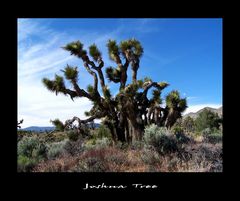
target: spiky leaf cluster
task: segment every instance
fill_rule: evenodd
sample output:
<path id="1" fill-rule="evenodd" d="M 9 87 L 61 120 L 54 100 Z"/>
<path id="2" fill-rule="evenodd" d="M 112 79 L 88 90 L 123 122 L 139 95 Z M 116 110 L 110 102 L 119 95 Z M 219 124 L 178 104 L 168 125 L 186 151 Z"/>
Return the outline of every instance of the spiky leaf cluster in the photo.
<path id="1" fill-rule="evenodd" d="M 43 78 L 42 81 L 45 87 L 50 91 L 54 92 L 55 90 L 54 85 L 54 81 L 52 81 L 46 78 Z"/>
<path id="2" fill-rule="evenodd" d="M 171 91 L 167 96 L 166 99 L 166 104 L 168 108 L 171 108 L 176 110 L 180 112 L 183 112 L 187 107 L 187 103 L 186 98 L 181 99 L 180 96 L 179 92 L 176 90 Z"/>
<path id="3" fill-rule="evenodd" d="M 72 67 L 68 65 L 67 66 L 63 72 L 64 72 L 64 77 L 65 75 L 66 79 L 71 80 L 75 80 L 76 81 L 78 77 L 78 72 L 77 67 Z"/>
<path id="4" fill-rule="evenodd" d="M 119 56 L 119 48 L 115 40 L 109 40 L 107 44 L 108 51 L 109 55 L 109 58 L 114 61 L 118 60 L 117 59 L 117 56 Z"/>
<path id="5" fill-rule="evenodd" d="M 110 100 L 111 98 L 111 94 L 109 89 L 106 85 L 103 89 L 103 93 L 105 98 L 107 99 L 105 100 Z"/>
<path id="6" fill-rule="evenodd" d="M 161 90 L 162 90 L 168 86 L 170 85 L 166 82 L 159 82 L 158 84 Z"/>
<path id="7" fill-rule="evenodd" d="M 64 126 L 63 122 L 62 122 L 58 119 L 54 119 L 56 120 L 50 120 L 51 123 L 56 127 L 55 130 L 59 131 L 63 131 L 64 130 Z"/>
<path id="8" fill-rule="evenodd" d="M 178 91 L 176 90 L 174 90 L 170 92 L 166 97 L 166 105 L 170 108 L 176 108 L 177 105 L 180 100 L 180 96 Z"/>
<path id="9" fill-rule="evenodd" d="M 119 68 L 108 67 L 107 69 L 106 67 L 106 72 L 107 78 L 110 80 L 108 81 L 112 81 L 116 83 L 120 82 L 121 72 Z"/>
<path id="10" fill-rule="evenodd" d="M 89 84 L 87 87 L 87 91 L 89 94 L 93 94 L 94 92 L 94 87 L 93 86 Z"/>
<path id="11" fill-rule="evenodd" d="M 139 41 L 133 38 L 133 39 L 122 41 L 120 44 L 120 48 L 122 52 L 123 56 L 127 57 L 126 56 L 126 54 L 127 52 L 133 54 L 133 55 L 138 57 L 138 58 L 142 56 L 143 52 L 143 49 Z"/>
<path id="12" fill-rule="evenodd" d="M 125 87 L 124 91 L 125 95 L 129 96 L 127 97 L 131 97 L 135 96 L 139 88 L 138 83 L 132 83 L 134 84 L 130 84 Z"/>
<path id="13" fill-rule="evenodd" d="M 56 96 L 59 92 L 65 93 L 64 94 L 66 93 L 65 89 L 66 90 L 64 82 L 63 77 L 59 76 L 56 73 L 55 77 L 55 80 L 52 81 L 46 78 L 43 78 L 42 83 L 43 81 L 43 83 L 46 87 L 49 90 L 53 92 L 56 92 Z"/>
<path id="14" fill-rule="evenodd" d="M 101 58 L 101 53 L 95 44 L 94 44 L 90 46 L 89 49 L 89 53 L 93 58 L 96 62 L 100 56 Z"/>
<path id="15" fill-rule="evenodd" d="M 186 98 L 184 98 L 180 100 L 177 107 L 179 112 L 183 112 L 187 107 L 187 102 Z"/>
<path id="16" fill-rule="evenodd" d="M 161 93 L 159 90 L 156 89 L 152 91 L 152 95 L 153 97 L 152 98 L 155 103 L 160 104 L 162 103 L 160 102 L 162 102 L 160 97 Z"/>
<path id="17" fill-rule="evenodd" d="M 83 50 L 83 44 L 79 41 L 74 42 L 69 43 L 64 47 L 62 48 L 64 49 L 71 52 L 71 55 L 75 55 L 76 56 L 81 57 L 87 54 L 86 50 Z"/>

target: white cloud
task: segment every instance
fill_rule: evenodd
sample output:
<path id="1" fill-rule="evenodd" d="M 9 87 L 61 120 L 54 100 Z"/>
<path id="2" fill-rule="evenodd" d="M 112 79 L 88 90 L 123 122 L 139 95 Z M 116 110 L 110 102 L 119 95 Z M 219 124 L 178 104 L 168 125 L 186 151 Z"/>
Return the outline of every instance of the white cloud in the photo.
<path id="1" fill-rule="evenodd" d="M 222 106 L 222 104 L 217 104 L 207 103 L 205 104 L 199 104 L 193 105 L 189 105 L 185 112 L 183 113 L 184 115 L 191 112 L 195 112 L 194 113 L 205 107 L 207 107 L 216 108 L 216 109 Z"/>
<path id="2" fill-rule="evenodd" d="M 46 88 L 42 87 L 41 84 L 32 86 L 24 85 L 18 86 L 18 119 L 24 119 L 23 127 L 34 126 L 51 126 L 50 119 L 58 118 L 64 121 L 73 117 L 73 116 L 77 116 L 83 119 L 85 118 L 84 111 L 87 111 L 91 109 L 91 103 L 88 99 L 84 98 L 79 98 L 74 100 L 74 102 L 68 97 L 60 94 L 57 96 L 46 89 Z"/>

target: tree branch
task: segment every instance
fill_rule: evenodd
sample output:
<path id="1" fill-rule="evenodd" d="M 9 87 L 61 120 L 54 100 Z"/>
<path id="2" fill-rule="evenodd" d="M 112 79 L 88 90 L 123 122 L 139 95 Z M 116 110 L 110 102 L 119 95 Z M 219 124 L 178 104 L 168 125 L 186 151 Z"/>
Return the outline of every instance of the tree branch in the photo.
<path id="1" fill-rule="evenodd" d="M 98 72 L 99 80 L 100 78 L 100 82 L 102 89 L 102 93 L 104 90 L 105 86 L 105 82 L 104 77 L 102 71 L 102 67 L 104 66 L 104 62 L 103 62 L 101 57 L 98 58 L 98 62 L 99 64 L 97 67 L 93 61 L 90 61 L 89 57 L 86 54 L 85 60 L 82 61 L 84 61 L 84 65 L 85 67 L 88 71 L 88 72 L 94 76 L 95 84 L 96 86 L 98 81 L 96 74 L 96 73 L 91 70 L 90 71 L 89 64 L 91 67 L 92 68 Z"/>
<path id="2" fill-rule="evenodd" d="M 144 96 L 146 97 L 149 89 L 152 87 L 155 87 L 159 89 L 160 88 L 158 83 L 157 82 L 153 82 L 149 81 L 149 85 L 148 83 L 144 88 L 143 95 Z"/>
<path id="3" fill-rule="evenodd" d="M 73 81 L 72 79 L 72 83 L 76 92 L 79 97 L 84 97 L 88 98 L 88 99 L 93 101 L 94 99 L 91 95 L 86 92 L 85 90 L 81 89 L 80 88 L 74 79 Z"/>
<path id="4" fill-rule="evenodd" d="M 85 124 L 92 121 L 97 118 L 100 118 L 101 117 L 99 113 L 97 114 L 96 114 L 84 120 L 82 120 L 78 117 L 74 116 L 72 119 L 68 120 L 65 121 L 64 128 L 68 128 L 72 126 L 72 125 L 76 120 L 78 123 L 78 128 L 81 128 L 81 125 L 84 124 Z"/>

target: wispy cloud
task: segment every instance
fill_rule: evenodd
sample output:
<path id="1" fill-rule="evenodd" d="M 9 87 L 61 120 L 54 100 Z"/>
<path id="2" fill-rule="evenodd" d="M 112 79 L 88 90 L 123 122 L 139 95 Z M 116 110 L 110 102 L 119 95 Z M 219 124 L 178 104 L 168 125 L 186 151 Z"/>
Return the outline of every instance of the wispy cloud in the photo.
<path id="1" fill-rule="evenodd" d="M 90 110 L 91 106 L 91 102 L 85 98 L 77 99 L 73 102 L 70 98 L 63 96 L 65 95 L 60 95 L 56 96 L 56 95 L 48 91 L 40 83 L 33 86 L 25 85 L 18 86 L 18 98 L 19 96 L 18 105 L 18 113 L 19 119 L 23 118 L 24 120 L 23 127 L 31 126 L 35 125 L 36 126 L 51 126 L 49 120 L 52 119 L 58 118 L 64 121 L 67 119 L 74 117 L 72 116 L 77 116 L 81 118 L 85 118 L 84 111 Z"/>
<path id="2" fill-rule="evenodd" d="M 186 100 L 190 100 L 197 99 L 199 97 L 191 96 L 193 97 L 190 96 L 186 98 L 188 99 Z"/>
<path id="3" fill-rule="evenodd" d="M 139 35 L 146 34 L 155 33 L 160 31 L 163 30 L 163 26 L 162 25 L 164 25 L 165 21 L 164 19 L 145 18 L 138 18 L 136 19 L 119 19 L 120 26 L 119 27 L 122 31 L 123 29 L 125 33 L 136 32 L 136 35 L 141 36 Z M 155 22 L 157 21 L 162 24 L 160 25 L 162 26 L 156 26 Z"/>

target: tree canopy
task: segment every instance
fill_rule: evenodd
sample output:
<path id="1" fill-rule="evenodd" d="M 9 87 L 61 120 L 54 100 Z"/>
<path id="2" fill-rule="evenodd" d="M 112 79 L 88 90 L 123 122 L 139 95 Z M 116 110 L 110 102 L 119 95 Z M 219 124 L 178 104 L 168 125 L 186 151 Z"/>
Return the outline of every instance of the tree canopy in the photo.
<path id="1" fill-rule="evenodd" d="M 162 90 L 170 85 L 166 82 L 156 82 L 147 77 L 140 79 L 136 78 L 140 65 L 140 59 L 144 52 L 143 48 L 140 42 L 134 38 L 122 41 L 118 44 L 115 40 L 108 40 L 107 46 L 109 57 L 115 64 L 115 66 L 109 66 L 105 68 L 106 77 L 111 83 L 119 85 L 119 92 L 113 97 L 104 79 L 103 72 L 104 62 L 102 58 L 102 54 L 95 44 L 89 45 L 88 52 L 80 41 L 75 41 L 68 44 L 62 48 L 83 61 L 83 66 L 93 79 L 93 84 L 89 84 L 86 90 L 80 87 L 78 81 L 79 74 L 78 67 L 67 65 L 62 71 L 64 76 L 56 75 L 54 81 L 47 78 L 42 80 L 46 88 L 57 95 L 60 93 L 67 95 L 73 100 L 78 97 L 85 97 L 94 103 L 90 111 L 86 111 L 85 114 L 88 118 L 84 120 L 74 117 L 64 123 L 57 119 L 51 122 L 58 127 L 57 129 L 67 130 L 68 129 L 77 129 L 80 133 L 82 125 L 97 119 L 102 119 L 102 123 L 106 125 L 110 130 L 112 135 L 113 140 L 117 140 L 130 142 L 133 140 L 138 140 L 142 138 L 143 132 L 145 126 L 154 123 L 160 126 L 172 127 L 176 120 L 181 117 L 182 113 L 187 107 L 187 103 L 186 98 L 181 98 L 177 90 L 171 91 L 166 97 L 166 105 L 163 107 L 163 100 L 161 97 Z M 131 84 L 126 84 L 128 79 L 127 70 L 131 66 Z M 66 87 L 65 82 L 66 80 L 71 83 L 72 89 Z M 98 90 L 99 82 L 103 96 L 101 96 Z M 149 91 L 152 91 L 152 97 L 148 98 Z M 77 126 L 73 126 L 73 122 L 77 122 Z"/>

